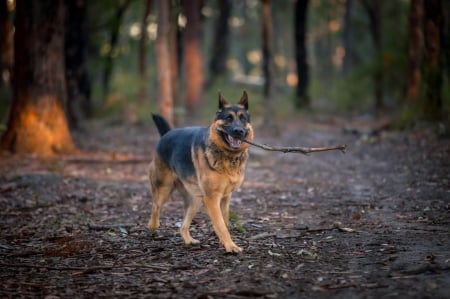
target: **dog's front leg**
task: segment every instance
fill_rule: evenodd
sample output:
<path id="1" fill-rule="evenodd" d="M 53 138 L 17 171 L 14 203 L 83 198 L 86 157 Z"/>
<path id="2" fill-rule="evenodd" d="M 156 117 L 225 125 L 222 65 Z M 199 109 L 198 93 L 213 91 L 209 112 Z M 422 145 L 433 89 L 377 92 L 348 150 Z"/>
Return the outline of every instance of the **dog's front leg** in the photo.
<path id="1" fill-rule="evenodd" d="M 229 207 L 231 199 L 231 194 L 226 194 L 228 195 L 223 196 L 221 200 L 221 210 L 224 222 L 226 227 L 229 227 Z"/>
<path id="2" fill-rule="evenodd" d="M 227 252 L 241 252 L 243 249 L 235 244 L 232 240 L 229 232 L 223 217 L 221 209 L 221 201 L 222 197 L 218 195 L 214 196 L 206 197 L 204 199 L 204 204 L 207 212 L 213 224 L 214 229 L 221 242 L 224 246 Z"/>

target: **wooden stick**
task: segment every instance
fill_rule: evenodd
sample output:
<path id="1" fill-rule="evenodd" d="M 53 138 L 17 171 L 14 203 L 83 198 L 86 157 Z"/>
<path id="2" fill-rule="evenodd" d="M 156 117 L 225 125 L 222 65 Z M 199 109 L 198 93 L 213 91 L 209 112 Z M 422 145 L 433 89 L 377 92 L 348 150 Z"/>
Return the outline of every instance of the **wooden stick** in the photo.
<path id="1" fill-rule="evenodd" d="M 243 141 L 249 144 L 268 151 L 279 151 L 285 153 L 300 153 L 306 155 L 310 153 L 317 152 L 329 151 L 334 150 L 339 150 L 343 153 L 347 152 L 346 151 L 346 145 L 342 145 L 331 147 L 315 147 L 311 148 L 305 147 L 283 147 L 271 146 L 263 144 L 263 145 L 252 142 L 249 141 L 244 139 Z"/>

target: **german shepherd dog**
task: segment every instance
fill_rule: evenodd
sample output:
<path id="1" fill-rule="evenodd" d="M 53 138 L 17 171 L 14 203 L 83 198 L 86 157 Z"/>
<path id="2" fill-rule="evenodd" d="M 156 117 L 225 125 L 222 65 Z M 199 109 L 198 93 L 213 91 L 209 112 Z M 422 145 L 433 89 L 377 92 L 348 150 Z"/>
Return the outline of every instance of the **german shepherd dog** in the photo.
<path id="1" fill-rule="evenodd" d="M 186 244 L 198 244 L 199 241 L 190 236 L 189 228 L 193 218 L 203 203 L 212 222 L 216 234 L 227 252 L 241 252 L 242 248 L 237 246 L 233 241 L 228 230 L 229 218 L 229 206 L 232 192 L 239 188 L 243 180 L 248 157 L 248 150 L 249 144 L 242 141 L 244 139 L 253 140 L 253 129 L 250 123 L 250 116 L 248 110 L 248 97 L 245 91 L 238 103 L 231 105 L 219 92 L 219 103 L 215 118 L 209 127 L 190 127 L 171 129 L 168 123 L 162 116 L 153 115 L 153 119 L 161 136 L 160 142 L 157 146 L 155 156 L 149 167 L 149 176 L 153 199 L 151 217 L 148 224 L 150 230 L 155 231 L 160 225 L 160 209 L 167 200 L 172 192 L 176 189 L 184 196 L 184 218 L 180 229 L 180 233 Z"/>

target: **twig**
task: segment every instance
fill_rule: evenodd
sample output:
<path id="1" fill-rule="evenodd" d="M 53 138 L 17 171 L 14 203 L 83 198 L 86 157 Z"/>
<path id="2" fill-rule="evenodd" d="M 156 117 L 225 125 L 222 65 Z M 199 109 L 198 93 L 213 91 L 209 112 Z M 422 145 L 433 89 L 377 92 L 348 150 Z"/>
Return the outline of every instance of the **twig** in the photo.
<path id="1" fill-rule="evenodd" d="M 268 151 L 279 151 L 285 153 L 300 153 L 306 155 L 310 153 L 317 152 L 329 151 L 334 150 L 339 150 L 343 153 L 347 152 L 346 151 L 346 145 L 342 145 L 331 147 L 311 147 L 313 148 L 305 147 L 285 147 L 271 146 L 263 144 L 258 144 L 244 139 L 243 141 L 249 144 Z"/>

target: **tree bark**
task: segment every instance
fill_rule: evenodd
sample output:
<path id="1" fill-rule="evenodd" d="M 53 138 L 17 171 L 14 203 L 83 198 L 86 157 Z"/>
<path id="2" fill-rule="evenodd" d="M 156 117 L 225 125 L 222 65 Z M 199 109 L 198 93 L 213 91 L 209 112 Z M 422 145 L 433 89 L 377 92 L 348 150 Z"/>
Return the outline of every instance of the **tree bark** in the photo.
<path id="1" fill-rule="evenodd" d="M 214 31 L 212 47 L 212 54 L 209 66 L 210 73 L 208 82 L 207 86 L 211 86 L 216 78 L 221 75 L 225 74 L 226 70 L 226 63 L 228 55 L 229 46 L 229 29 L 228 20 L 230 16 L 231 12 L 232 4 L 231 0 L 219 0 L 219 14 L 214 25 Z"/>
<path id="2" fill-rule="evenodd" d="M 158 99 L 160 114 L 173 126 L 173 99 L 171 79 L 171 68 L 169 48 L 168 42 L 169 38 L 169 1 L 165 0 L 157 0 L 157 25 L 158 23 L 157 32 L 156 49 L 157 59 L 158 81 Z"/>
<path id="3" fill-rule="evenodd" d="M 443 6 L 441 0 L 424 0 L 425 16 L 424 24 L 425 48 L 424 79 L 426 103 L 424 107 L 424 115 L 426 119 L 432 120 L 439 119 L 441 116 L 443 104 L 442 101 L 442 77 L 441 54 L 442 44 L 441 40 L 442 24 L 442 10 Z"/>
<path id="4" fill-rule="evenodd" d="M 273 118 L 274 109 L 273 100 L 273 78 L 272 55 L 271 51 L 272 49 L 272 32 L 273 34 L 272 26 L 271 5 L 270 0 L 262 0 L 261 2 L 262 6 L 261 7 L 262 11 L 261 15 L 262 27 L 262 53 L 263 57 L 262 61 L 263 65 L 262 67 L 264 76 L 264 85 L 263 90 L 265 105 L 265 118 L 264 123 L 270 127 L 274 125 Z"/>
<path id="5" fill-rule="evenodd" d="M 13 73 L 13 25 L 11 20 L 10 13 L 8 10 L 7 0 L 1 0 L 0 7 L 0 88 L 3 84 L 5 85 L 9 85 L 11 81 Z"/>
<path id="6" fill-rule="evenodd" d="M 412 0 L 411 3 L 409 21 L 409 51 L 408 56 L 409 60 L 408 73 L 407 93 L 406 95 L 408 105 L 416 106 L 419 102 L 420 98 L 421 72 L 421 67 L 423 59 L 424 47 L 423 24 L 424 11 L 423 0 Z"/>
<path id="7" fill-rule="evenodd" d="M 105 100 L 109 92 L 109 88 L 110 78 L 112 74 L 113 68 L 114 59 L 114 55 L 119 38 L 120 29 L 123 17 L 128 7 L 132 0 L 125 0 L 117 9 L 115 16 L 112 21 L 109 44 L 110 45 L 109 50 L 106 56 L 105 61 L 103 72 L 103 82 L 102 80 L 103 96 Z"/>
<path id="8" fill-rule="evenodd" d="M 69 124 L 73 128 L 78 127 L 80 121 L 89 116 L 91 107 L 90 96 L 91 89 L 90 80 L 87 69 L 87 41 L 85 28 L 86 16 L 86 1 L 82 0 L 65 0 L 66 10 L 66 23 L 67 29 L 65 39 L 65 52 L 66 74 L 67 89 L 68 99 L 67 108 Z"/>
<path id="9" fill-rule="evenodd" d="M 18 0 L 16 4 L 15 61 L 14 69 L 15 77 L 13 89 L 13 103 L 9 118 L 8 127 L 1 141 L 1 147 L 14 153 L 42 155 L 46 156 L 61 153 L 68 153 L 74 151 L 75 147 L 70 134 L 64 110 L 62 104 L 66 95 L 66 88 L 64 58 L 64 4 L 62 0 L 51 0 L 29 1 Z"/>
<path id="10" fill-rule="evenodd" d="M 298 80 L 296 92 L 295 105 L 296 108 L 299 109 L 310 106 L 310 101 L 308 92 L 309 78 L 309 67 L 307 61 L 306 39 L 307 21 L 307 12 L 308 8 L 309 0 L 297 0 L 295 4 L 295 14 L 294 18 L 295 36 L 295 54 L 297 65 L 297 74 Z"/>
<path id="11" fill-rule="evenodd" d="M 145 5 L 144 12 L 141 23 L 141 34 L 139 42 L 139 53 L 138 57 L 139 77 L 139 100 L 142 105 L 147 101 L 148 94 L 147 93 L 147 83 L 148 85 L 147 78 L 147 50 L 146 48 L 148 37 L 147 31 L 148 17 L 150 13 L 153 2 L 152 0 L 146 0 Z"/>
<path id="12" fill-rule="evenodd" d="M 172 91 L 173 105 L 177 107 L 184 106 L 180 103 L 179 94 L 179 82 L 181 49 L 179 49 L 180 45 L 180 31 L 178 28 L 178 20 L 179 14 L 177 4 L 171 0 L 170 4 L 169 19 L 169 50 L 170 54 L 171 80 Z M 173 121 L 175 125 L 179 124 L 181 116 L 180 113 L 174 113 L 174 117 Z"/>
<path id="13" fill-rule="evenodd" d="M 346 0 L 345 4 L 344 25 L 344 33 L 343 40 L 345 52 L 344 59 L 343 57 L 342 72 L 344 74 L 348 74 L 352 67 L 353 61 L 352 57 L 353 39 L 352 20 L 353 4 L 353 0 Z"/>
<path id="14" fill-rule="evenodd" d="M 185 103 L 188 113 L 193 114 L 195 108 L 201 101 L 202 97 L 204 80 L 202 51 L 201 48 L 201 12 L 202 0 L 190 0 L 188 1 L 183 1 L 183 7 L 187 20 L 187 22 L 184 33 L 184 57 L 186 76 L 186 94 Z"/>
<path id="15" fill-rule="evenodd" d="M 381 18 L 382 0 L 365 0 L 361 3 L 363 3 L 365 7 L 369 17 L 370 25 L 370 30 L 376 53 L 377 62 L 377 68 L 373 76 L 374 78 L 375 109 L 376 113 L 380 112 L 384 106 L 383 94 L 384 94 L 383 74 L 382 39 L 381 22 Z"/>

